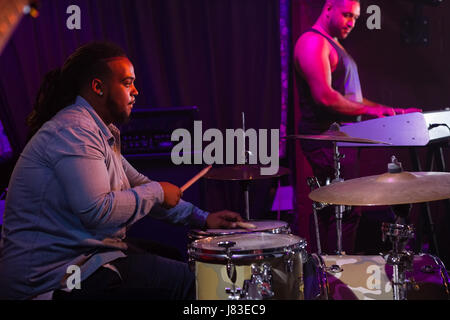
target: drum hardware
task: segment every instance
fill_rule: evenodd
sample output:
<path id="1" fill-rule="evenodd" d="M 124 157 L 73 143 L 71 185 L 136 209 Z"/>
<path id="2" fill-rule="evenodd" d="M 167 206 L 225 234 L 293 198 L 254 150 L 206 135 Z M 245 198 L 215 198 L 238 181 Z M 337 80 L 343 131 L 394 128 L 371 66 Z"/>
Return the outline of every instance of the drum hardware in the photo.
<path id="1" fill-rule="evenodd" d="M 293 248 L 286 248 L 284 249 L 285 253 L 284 257 L 285 265 L 285 271 L 288 272 L 293 272 L 294 252 L 292 249 Z"/>
<path id="2" fill-rule="evenodd" d="M 392 282 L 393 288 L 394 300 L 407 300 L 407 289 L 416 287 L 415 281 L 406 278 L 406 273 L 412 270 L 414 256 L 413 252 L 409 251 L 405 249 L 408 240 L 414 237 L 414 231 L 412 226 L 408 226 L 397 224 L 382 223 L 382 240 L 385 241 L 388 236 L 394 248 L 385 256 L 386 264 L 393 266 L 393 277 Z"/>
<path id="3" fill-rule="evenodd" d="M 382 226 L 382 241 L 385 242 L 388 236 L 394 248 L 385 256 L 387 264 L 393 266 L 393 277 L 392 282 L 393 288 L 394 300 L 406 300 L 408 289 L 418 287 L 413 278 L 406 278 L 406 272 L 411 271 L 413 266 L 413 262 L 414 256 L 413 252 L 406 250 L 406 245 L 408 241 L 414 237 L 414 228 L 410 225 L 383 223 Z M 397 217 L 396 221 L 400 221 L 405 222 L 406 218 L 409 214 L 411 207 L 410 203 L 406 205 L 402 205 L 392 206 L 394 213 Z M 392 156 L 391 161 L 388 165 L 388 172 L 392 174 L 399 174 L 403 171 L 401 163 L 397 160 L 395 156 Z"/>
<path id="4" fill-rule="evenodd" d="M 327 205 L 328 204 L 313 201 L 312 203 L 313 213 L 314 222 L 316 238 L 317 253 L 320 255 L 322 254 L 320 238 L 319 224 L 317 215 L 317 211 L 322 209 L 326 207 Z M 307 179 L 307 183 L 311 191 L 316 190 L 314 189 L 320 188 L 320 184 L 317 178 L 318 177 L 308 177 Z"/>
<path id="5" fill-rule="evenodd" d="M 404 224 L 398 224 L 382 223 L 382 241 L 385 242 L 388 236 L 394 248 L 385 256 L 387 264 L 393 266 L 393 277 L 392 282 L 393 288 L 394 300 L 407 300 L 407 291 L 411 288 L 418 290 L 417 285 L 413 278 L 406 278 L 406 273 L 412 270 L 413 265 L 414 253 L 405 249 L 408 241 L 414 237 L 414 230 L 413 226 Z M 391 205 L 397 221 L 405 223 L 411 209 L 411 204 Z M 396 174 L 401 174 L 403 170 L 401 163 L 397 160 L 395 156 L 392 156 L 391 161 L 388 165 L 388 173 L 395 175 Z"/>
<path id="6" fill-rule="evenodd" d="M 317 178 L 318 177 L 308 177 L 307 180 L 307 184 L 311 191 L 311 192 L 316 189 L 320 188 L 320 184 Z M 320 210 L 328 206 L 329 205 L 325 203 L 317 202 L 313 201 L 313 208 L 317 210 Z"/>
<path id="7" fill-rule="evenodd" d="M 339 265 L 334 264 L 329 267 L 325 268 L 326 271 L 333 274 L 340 273 L 344 271 Z"/>
<path id="8" fill-rule="evenodd" d="M 241 288 L 236 288 L 235 281 L 236 283 L 236 267 L 232 260 L 232 255 L 231 248 L 235 246 L 237 242 L 231 241 L 222 241 L 217 243 L 218 246 L 226 249 L 226 269 L 228 278 L 231 280 L 232 284 L 232 288 L 226 288 L 226 293 L 229 294 L 229 299 L 232 300 L 239 300 L 241 295 Z"/>
<path id="9" fill-rule="evenodd" d="M 260 267 L 255 264 L 251 264 L 251 271 L 252 275 L 250 280 L 244 280 L 243 289 L 241 295 L 241 300 L 260 300 L 269 299 L 273 297 L 275 293 L 272 288 L 272 270 L 270 265 L 264 262 Z"/>
<path id="10" fill-rule="evenodd" d="M 247 181 L 241 181 L 240 183 L 244 193 L 245 212 L 245 216 L 248 221 L 250 218 L 250 214 L 249 195 L 249 182 Z"/>
<path id="11" fill-rule="evenodd" d="M 401 163 L 393 156 L 388 166 L 388 172 L 381 175 L 354 179 L 343 182 L 334 183 L 311 192 L 310 197 L 313 201 L 339 205 L 390 205 L 396 216 L 396 222 L 402 223 L 382 223 L 382 238 L 384 242 L 389 237 L 393 246 L 392 250 L 384 257 L 387 264 L 393 267 L 393 276 L 392 283 L 394 300 L 406 300 L 408 289 L 420 290 L 413 277 L 407 278 L 406 273 L 412 270 L 414 254 L 406 249 L 407 242 L 414 237 L 414 230 L 412 226 L 406 224 L 412 203 L 426 202 L 450 198 L 450 174 L 443 172 L 422 172 L 412 173 L 403 171 Z M 447 288 L 447 284 L 443 285 Z"/>
<path id="12" fill-rule="evenodd" d="M 249 182 L 245 181 L 241 181 L 241 185 L 243 189 L 244 193 L 245 213 L 246 220 L 250 220 L 250 215 L 249 194 Z M 250 151 L 245 150 L 245 114 L 246 113 L 242 112 L 242 119 L 243 139 L 243 148 L 242 153 L 243 151 L 244 164 L 248 164 L 249 163 L 248 158 L 250 154 Z"/>
<path id="13" fill-rule="evenodd" d="M 379 141 L 371 140 L 362 138 L 352 137 L 341 131 L 339 124 L 333 123 L 327 131 L 319 135 L 294 135 L 282 137 L 288 139 L 299 139 L 314 140 L 331 141 L 333 146 L 333 159 L 335 175 L 333 180 L 331 181 L 331 185 L 345 181 L 341 177 L 340 169 L 341 167 L 340 161 L 346 156 L 339 153 L 337 142 L 363 143 L 374 144 L 389 144 Z M 338 256 L 346 253 L 342 251 L 342 223 L 343 215 L 346 210 L 346 206 L 335 206 L 335 210 L 337 242 L 337 248 L 336 253 Z M 318 229 L 317 220 L 317 210 L 323 209 L 324 205 L 316 205 L 313 209 L 315 215 L 314 217 L 316 225 L 316 234 Z M 315 185 L 315 180 L 311 182 Z M 320 243 L 317 247 L 320 248 Z M 327 202 L 317 201 L 320 202 L 325 203 Z"/>
<path id="14" fill-rule="evenodd" d="M 346 254 L 342 250 L 342 225 L 343 215 L 345 211 L 345 206 L 337 205 L 335 208 L 336 227 L 337 243 L 337 247 L 336 254 L 339 255 Z M 337 183 L 345 181 L 340 175 L 340 161 L 345 158 L 345 155 L 341 155 L 338 150 L 337 141 L 332 141 L 333 147 L 333 158 L 334 162 L 335 176 L 331 183 Z M 339 132 L 339 125 L 335 123 L 330 127 L 330 131 L 335 131 Z"/>
<path id="15" fill-rule="evenodd" d="M 408 289 L 413 288 L 417 286 L 413 279 L 406 278 L 406 272 L 411 271 L 413 265 L 414 253 L 406 250 L 406 245 L 409 240 L 410 239 L 414 238 L 414 230 L 413 226 L 394 223 L 394 224 L 384 222 L 381 227 L 382 233 L 382 238 L 383 242 L 386 241 L 386 237 L 390 238 L 392 245 L 392 249 L 385 257 L 387 264 L 392 266 L 392 284 L 394 296 L 394 300 L 406 300 Z M 397 217 L 396 221 L 400 221 L 404 223 L 411 209 L 411 204 L 403 205 L 392 206 L 392 209 Z M 388 172 L 392 174 L 400 174 L 403 170 L 402 165 L 395 156 L 392 156 L 391 161 L 388 165 Z"/>

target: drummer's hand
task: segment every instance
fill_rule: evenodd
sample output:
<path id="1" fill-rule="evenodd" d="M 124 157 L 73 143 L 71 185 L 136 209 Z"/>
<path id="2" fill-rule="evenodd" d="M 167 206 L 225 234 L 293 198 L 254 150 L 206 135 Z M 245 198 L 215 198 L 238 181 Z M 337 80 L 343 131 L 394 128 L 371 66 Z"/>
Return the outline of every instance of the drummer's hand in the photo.
<path id="1" fill-rule="evenodd" d="M 216 212 L 212 213 L 211 212 L 208 216 L 206 220 L 206 224 L 207 228 L 213 229 L 220 228 L 236 228 L 236 222 L 239 221 L 243 221 L 242 217 L 237 213 L 232 211 L 224 210 Z"/>
<path id="2" fill-rule="evenodd" d="M 167 209 L 168 209 L 172 208 L 177 205 L 182 195 L 180 188 L 170 183 L 166 182 L 159 182 L 163 190 L 164 194 L 164 201 L 161 206 Z"/>
<path id="3" fill-rule="evenodd" d="M 399 108 L 395 108 L 394 110 L 397 115 L 400 114 L 404 114 L 416 112 L 422 112 L 422 109 L 414 108 L 405 108 L 407 109 Z"/>

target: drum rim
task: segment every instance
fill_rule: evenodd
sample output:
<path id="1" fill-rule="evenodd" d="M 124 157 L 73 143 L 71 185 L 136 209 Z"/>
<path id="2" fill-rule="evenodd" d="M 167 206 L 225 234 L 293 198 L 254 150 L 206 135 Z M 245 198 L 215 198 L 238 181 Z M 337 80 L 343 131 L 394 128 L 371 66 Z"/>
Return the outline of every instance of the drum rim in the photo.
<path id="1" fill-rule="evenodd" d="M 259 232 L 274 234 L 289 234 L 289 228 L 285 226 L 274 228 L 263 230 L 254 231 L 250 230 L 242 229 L 242 231 L 232 232 L 225 232 L 209 233 L 205 231 L 201 230 L 198 232 L 194 230 L 193 231 L 191 235 L 193 234 L 196 236 L 201 236 L 205 237 L 201 239 L 205 239 L 206 237 L 225 236 L 237 234 L 242 234 L 261 233 Z M 232 230 L 241 230 L 239 229 L 229 229 Z"/>
<path id="2" fill-rule="evenodd" d="M 189 232 L 189 236 L 191 237 L 195 236 L 210 237 L 226 235 L 238 234 L 257 233 L 261 232 L 268 233 L 280 234 L 285 233 L 290 233 L 289 223 L 285 221 L 279 220 L 249 220 L 250 223 L 255 222 L 276 222 L 283 223 L 283 225 L 271 228 L 260 230 L 255 231 L 250 229 L 246 230 L 247 229 L 228 229 L 231 230 L 240 230 L 233 232 L 218 232 L 212 233 L 204 230 L 198 229 L 191 229 Z M 222 229 L 218 228 L 208 229 L 211 230 L 225 230 L 223 227 Z"/>

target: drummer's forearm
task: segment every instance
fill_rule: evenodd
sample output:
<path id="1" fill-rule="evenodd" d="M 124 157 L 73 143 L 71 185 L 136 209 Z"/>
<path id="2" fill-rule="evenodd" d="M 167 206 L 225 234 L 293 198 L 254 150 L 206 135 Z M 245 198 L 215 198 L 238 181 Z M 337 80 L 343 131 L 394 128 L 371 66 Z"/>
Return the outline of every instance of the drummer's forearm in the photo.
<path id="1" fill-rule="evenodd" d="M 153 207 L 149 214 L 152 217 L 161 220 L 176 224 L 180 224 L 196 228 L 201 228 L 205 227 L 206 223 L 206 219 L 209 213 L 200 209 L 191 203 L 180 199 L 179 203 L 174 207 L 170 209 L 165 209 L 158 205 Z"/>

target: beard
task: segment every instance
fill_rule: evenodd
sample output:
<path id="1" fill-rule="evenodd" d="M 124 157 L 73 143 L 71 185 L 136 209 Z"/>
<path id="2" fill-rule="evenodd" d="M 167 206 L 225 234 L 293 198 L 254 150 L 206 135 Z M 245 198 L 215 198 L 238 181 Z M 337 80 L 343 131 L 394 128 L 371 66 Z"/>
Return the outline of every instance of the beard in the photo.
<path id="1" fill-rule="evenodd" d="M 129 106 L 123 107 L 116 102 L 109 96 L 108 96 L 106 100 L 106 104 L 110 110 L 112 117 L 112 122 L 118 125 L 127 124 L 130 120 L 130 113 L 129 114 L 127 109 L 128 107 Z"/>

